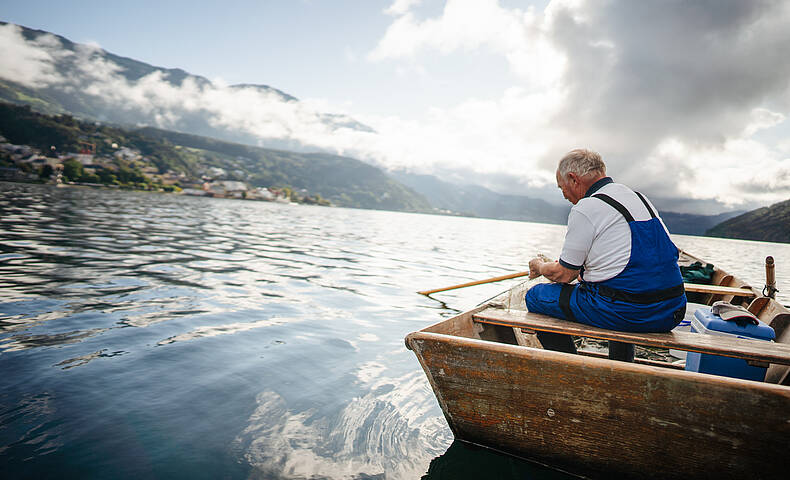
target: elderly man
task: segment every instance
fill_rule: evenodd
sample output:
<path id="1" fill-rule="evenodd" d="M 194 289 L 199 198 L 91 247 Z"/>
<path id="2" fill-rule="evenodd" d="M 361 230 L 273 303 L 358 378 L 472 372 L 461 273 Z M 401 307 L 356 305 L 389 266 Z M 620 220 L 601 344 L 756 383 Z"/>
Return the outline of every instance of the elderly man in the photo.
<path id="1" fill-rule="evenodd" d="M 526 294 L 527 310 L 607 329 L 631 332 L 668 332 L 684 318 L 686 303 L 683 282 L 677 262 L 678 250 L 652 204 L 642 195 L 606 176 L 606 166 L 597 153 L 582 148 L 570 152 L 560 161 L 556 174 L 558 186 L 566 199 L 572 203 L 564 245 L 559 260 L 554 262 L 536 258 L 529 261 L 530 277 L 544 276 L 553 282 L 534 286 Z M 546 348 L 569 352 L 576 352 L 569 336 L 543 333 L 538 336 Z M 611 343 L 609 357 L 629 361 L 633 360 L 633 346 Z M 578 278 L 579 284 L 568 283 Z"/>

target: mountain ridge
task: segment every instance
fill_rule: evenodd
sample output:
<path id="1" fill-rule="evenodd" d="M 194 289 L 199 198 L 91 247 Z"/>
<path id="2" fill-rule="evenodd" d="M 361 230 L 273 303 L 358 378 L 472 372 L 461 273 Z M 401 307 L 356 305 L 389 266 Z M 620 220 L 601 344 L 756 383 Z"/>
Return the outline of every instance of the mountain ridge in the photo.
<path id="1" fill-rule="evenodd" d="M 428 201 L 407 187 L 392 180 L 379 168 L 353 158 L 320 152 L 304 153 L 250 146 L 201 136 L 146 127 L 136 131 L 149 138 L 164 140 L 176 145 L 224 154 L 232 159 L 227 160 L 235 163 L 224 167 L 239 169 L 250 175 L 242 179 L 258 186 L 282 185 L 317 193 L 341 206 L 407 211 L 430 213 L 432 209 Z"/>
<path id="2" fill-rule="evenodd" d="M 434 207 L 459 214 L 507 220 L 528 221 L 562 225 L 566 225 L 571 205 L 558 206 L 545 200 L 527 196 L 496 193 L 484 187 L 475 185 L 459 185 L 441 180 L 432 175 L 414 174 L 403 171 L 389 172 L 396 179 L 418 193 L 422 194 Z M 743 212 L 728 212 L 716 215 L 707 215 L 687 214 L 660 210 L 660 214 L 671 233 L 703 236 L 708 228 Z"/>
<path id="3" fill-rule="evenodd" d="M 458 185 L 444 181 L 432 175 L 417 174 L 409 173 L 401 170 L 389 172 L 391 176 L 408 187 L 424 196 L 436 208 L 463 215 L 509 220 L 528 221 L 556 224 L 565 224 L 570 207 L 559 207 L 543 200 L 529 197 L 496 193 L 484 187 L 475 185 Z"/>
<path id="4" fill-rule="evenodd" d="M 765 207 L 759 208 L 742 214 L 718 224 L 706 232 L 706 236 L 783 243 L 790 243 L 790 199 Z"/>

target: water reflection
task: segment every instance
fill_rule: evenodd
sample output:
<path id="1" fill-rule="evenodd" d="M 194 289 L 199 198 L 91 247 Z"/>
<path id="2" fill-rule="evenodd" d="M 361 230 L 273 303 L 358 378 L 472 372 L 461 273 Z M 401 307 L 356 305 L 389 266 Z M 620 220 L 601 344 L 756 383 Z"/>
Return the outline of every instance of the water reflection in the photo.
<path id="1" fill-rule="evenodd" d="M 0 339 L 0 350 L 11 352 L 19 351 L 31 348 L 70 344 L 79 342 L 85 338 L 98 334 L 107 329 L 92 329 L 81 331 L 80 330 L 60 333 L 31 335 L 16 335 Z"/>
<path id="2" fill-rule="evenodd" d="M 178 335 L 172 336 L 157 343 L 157 345 L 165 345 L 177 342 L 182 342 L 207 337 L 222 335 L 234 334 L 258 328 L 267 327 L 275 325 L 280 325 L 289 322 L 285 319 L 276 318 L 278 319 L 262 320 L 246 323 L 241 323 L 225 324 L 217 326 L 201 326 L 190 332 Z"/>
<path id="3" fill-rule="evenodd" d="M 354 399 L 338 411 L 325 415 L 318 406 L 302 411 L 294 411 L 280 395 L 273 391 L 262 392 L 256 397 L 257 407 L 249 419 L 249 424 L 236 441 L 237 446 L 244 451 L 244 457 L 254 468 L 254 477 L 261 478 L 417 478 L 425 472 L 425 466 L 432 456 L 441 451 L 449 438 L 449 432 L 442 418 L 430 415 L 430 392 L 425 390 L 421 372 L 383 381 L 377 376 L 387 367 L 373 362 L 362 367 L 358 373 L 358 379 L 371 385 L 367 393 Z"/>
<path id="4" fill-rule="evenodd" d="M 105 353 L 107 349 L 104 349 L 88 354 L 64 360 L 56 364 L 55 366 L 60 366 L 64 370 L 84 365 L 92 360 L 103 357 L 108 358 L 124 354 L 124 351 L 118 351 L 109 353 Z"/>

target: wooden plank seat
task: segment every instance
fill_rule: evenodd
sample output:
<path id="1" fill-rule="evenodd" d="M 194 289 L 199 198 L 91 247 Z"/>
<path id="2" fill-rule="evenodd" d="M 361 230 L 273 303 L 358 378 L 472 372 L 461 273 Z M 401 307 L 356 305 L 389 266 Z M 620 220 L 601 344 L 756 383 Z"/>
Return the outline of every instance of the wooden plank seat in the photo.
<path id="1" fill-rule="evenodd" d="M 473 322 L 537 331 L 557 333 L 656 347 L 667 348 L 745 359 L 750 362 L 790 365 L 790 344 L 777 343 L 759 340 L 743 339 L 686 332 L 652 333 L 635 333 L 614 331 L 563 320 L 540 314 L 519 310 L 508 310 L 496 308 L 488 308 L 473 314 Z"/>

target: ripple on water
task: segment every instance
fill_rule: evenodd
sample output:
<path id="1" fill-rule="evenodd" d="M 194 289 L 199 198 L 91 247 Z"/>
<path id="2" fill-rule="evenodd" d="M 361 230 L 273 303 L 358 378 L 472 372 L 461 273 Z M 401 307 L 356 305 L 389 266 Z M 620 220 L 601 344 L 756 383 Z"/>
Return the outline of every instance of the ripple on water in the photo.
<path id="1" fill-rule="evenodd" d="M 508 282 L 446 292 L 427 299 L 414 291 L 525 270 L 528 259 L 539 252 L 557 257 L 565 231 L 562 226 L 373 211 L 322 208 L 127 192 L 0 183 L 0 452 L 4 457 L 4 474 L 47 477 L 76 476 L 160 477 L 165 476 L 312 478 L 419 478 L 434 463 L 433 477 L 461 454 L 480 458 L 451 445 L 452 436 L 417 360 L 403 345 L 403 335 L 471 307 L 508 287 Z M 775 255 L 779 286 L 790 283 L 790 245 L 677 236 L 678 245 L 760 286 L 764 255 Z M 536 476 L 527 468 L 522 476 Z"/>

